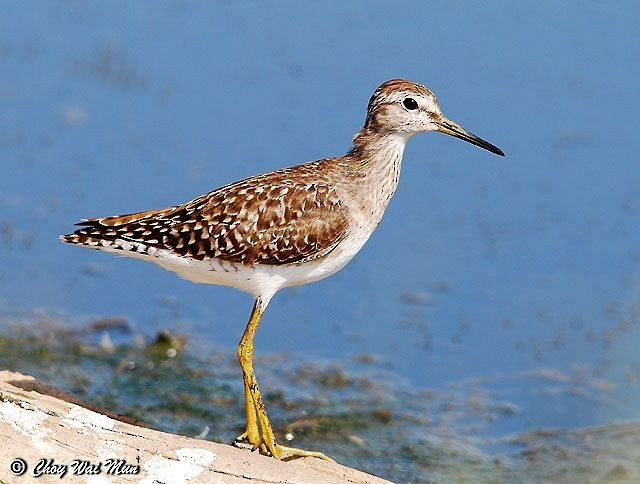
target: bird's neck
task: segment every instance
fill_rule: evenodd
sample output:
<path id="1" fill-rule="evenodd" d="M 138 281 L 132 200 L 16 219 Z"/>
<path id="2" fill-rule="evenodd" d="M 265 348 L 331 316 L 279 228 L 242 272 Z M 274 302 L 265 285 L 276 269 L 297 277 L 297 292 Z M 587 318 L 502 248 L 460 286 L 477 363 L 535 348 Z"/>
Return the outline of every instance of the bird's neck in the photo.
<path id="1" fill-rule="evenodd" d="M 408 135 L 395 133 L 380 133 L 362 130 L 354 139 L 354 145 L 348 156 L 351 176 L 361 194 L 362 205 L 361 210 L 367 212 L 373 222 L 377 225 L 381 220 L 390 200 L 397 188 L 399 181 L 403 152 L 409 137 Z"/>

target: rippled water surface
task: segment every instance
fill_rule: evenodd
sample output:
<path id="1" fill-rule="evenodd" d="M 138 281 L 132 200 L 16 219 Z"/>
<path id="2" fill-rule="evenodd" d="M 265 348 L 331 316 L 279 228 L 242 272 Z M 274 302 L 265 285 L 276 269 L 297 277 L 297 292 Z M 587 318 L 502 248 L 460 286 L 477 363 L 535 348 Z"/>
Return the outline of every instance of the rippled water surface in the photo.
<path id="1" fill-rule="evenodd" d="M 26 333 L 3 364 L 48 379 L 110 407 L 123 400 L 131 409 L 163 407 L 165 396 L 154 394 L 152 377 L 133 378 L 150 395 L 146 401 L 124 398 L 132 388 L 109 373 L 122 361 L 147 361 L 138 352 L 164 327 L 186 338 L 185 357 L 163 373 L 190 372 L 219 398 L 177 423 L 165 416 L 149 423 L 196 436 L 205 425 L 212 429 L 207 438 L 228 440 L 242 418 L 238 376 L 230 359 L 251 308 L 250 297 L 227 288 L 194 285 L 150 264 L 63 245 L 56 239 L 78 219 L 172 205 L 243 177 L 300 162 L 344 153 L 361 124 L 370 92 L 387 78 L 404 77 L 423 82 L 435 91 L 446 115 L 505 150 L 504 159 L 449 137 L 429 133 L 412 139 L 406 149 L 400 186 L 379 229 L 347 269 L 320 283 L 281 292 L 272 302 L 256 340 L 258 376 L 275 387 L 271 401 L 283 432 L 305 412 L 324 414 L 335 431 L 309 435 L 295 427 L 306 445 L 333 449 L 338 460 L 401 482 L 465 475 L 469 480 L 563 477 L 567 480 L 640 478 L 636 425 L 640 418 L 640 277 L 640 181 L 637 80 L 640 73 L 640 45 L 636 42 L 640 11 L 635 3 L 568 2 L 531 6 L 496 3 L 453 7 L 448 3 L 402 3 L 390 10 L 386 2 L 331 4 L 199 2 L 7 2 L 0 23 L 0 309 L 6 341 L 15 341 L 16 326 Z M 69 344 L 88 345 L 110 356 L 57 359 L 54 373 L 32 346 L 53 341 L 61 352 Z M 125 320 L 126 334 L 107 324 L 98 331 L 56 332 L 54 340 L 43 338 L 43 324 L 86 329 L 99 317 Z M 216 426 L 216 408 L 233 407 L 237 420 Z M 564 444 L 565 458 L 584 474 L 562 468 L 552 450 Z M 222 377 L 206 367 L 218 357 L 230 362 Z M 109 397 L 91 381 L 112 381 Z M 589 469 L 594 453 L 599 452 L 601 467 Z M 629 422 L 622 437 L 613 421 Z M 75 387 L 75 371 L 90 381 Z M 369 454 L 362 442 L 365 437 L 375 443 Z"/>

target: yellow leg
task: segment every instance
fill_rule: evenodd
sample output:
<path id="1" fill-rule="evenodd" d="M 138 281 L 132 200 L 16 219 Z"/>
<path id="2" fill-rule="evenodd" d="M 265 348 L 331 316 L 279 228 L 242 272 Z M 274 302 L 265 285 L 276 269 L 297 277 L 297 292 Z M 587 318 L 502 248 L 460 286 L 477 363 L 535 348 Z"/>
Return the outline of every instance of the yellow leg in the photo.
<path id="1" fill-rule="evenodd" d="M 279 460 L 301 457 L 315 457 L 334 462 L 330 458 L 319 452 L 303 450 L 278 444 L 268 417 L 253 368 L 253 354 L 254 350 L 253 341 L 264 310 L 258 299 L 255 304 L 248 323 L 238 346 L 237 355 L 242 368 L 245 391 L 247 422 L 246 431 L 236 440 L 247 440 L 255 449 L 259 449 L 261 453 L 268 454 Z"/>
<path id="2" fill-rule="evenodd" d="M 249 385 L 246 378 L 245 379 L 243 374 L 245 390 L 246 425 L 246 430 L 234 440 L 238 442 L 246 441 L 253 446 L 253 450 L 260 449 L 262 453 L 266 453 L 266 448 L 262 442 L 260 435 L 256 413 L 252 395 L 249 390 Z"/>
<path id="3" fill-rule="evenodd" d="M 259 449 L 264 453 L 266 448 L 262 442 L 259 430 L 255 404 L 250 389 L 249 372 L 253 372 L 252 368 L 253 354 L 253 339 L 261 317 L 261 313 L 256 302 L 254 306 L 250 319 L 237 349 L 237 356 L 243 371 L 243 378 L 245 394 L 246 424 L 246 428 L 245 432 L 236 438 L 236 441 L 247 441 L 252 445 L 254 450 Z"/>

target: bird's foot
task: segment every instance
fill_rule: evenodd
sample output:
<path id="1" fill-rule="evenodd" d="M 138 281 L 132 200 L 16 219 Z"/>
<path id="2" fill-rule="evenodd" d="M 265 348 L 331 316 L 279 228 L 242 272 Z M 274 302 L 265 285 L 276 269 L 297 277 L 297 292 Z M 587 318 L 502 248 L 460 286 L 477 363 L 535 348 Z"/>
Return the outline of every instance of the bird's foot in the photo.
<path id="1" fill-rule="evenodd" d="M 234 445 L 238 446 L 238 444 L 247 443 L 251 446 L 251 451 L 258 450 L 263 455 L 270 456 L 282 461 L 286 461 L 303 457 L 312 457 L 319 458 L 326 461 L 335 462 L 334 460 L 322 453 L 317 451 L 312 451 L 281 445 L 274 442 L 269 448 L 261 437 L 246 431 L 234 439 Z"/>
<path id="2" fill-rule="evenodd" d="M 246 443 L 251 446 L 251 451 L 259 450 L 260 454 L 268 454 L 268 451 L 259 434 L 251 431 L 247 430 L 235 438 L 233 442 L 234 445 L 238 446 L 238 444 Z"/>
<path id="3" fill-rule="evenodd" d="M 277 459 L 286 461 L 302 457 L 315 457 L 330 462 L 335 463 L 335 461 L 323 453 L 316 451 L 311 451 L 298 448 L 281 445 L 276 443 L 273 450 L 270 449 L 270 454 Z"/>

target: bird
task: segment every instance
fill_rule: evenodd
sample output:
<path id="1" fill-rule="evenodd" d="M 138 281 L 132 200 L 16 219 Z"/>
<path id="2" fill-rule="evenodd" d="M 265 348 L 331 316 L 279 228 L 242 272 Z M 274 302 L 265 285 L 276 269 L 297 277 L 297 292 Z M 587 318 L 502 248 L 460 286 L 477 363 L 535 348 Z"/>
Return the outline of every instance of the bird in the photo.
<path id="1" fill-rule="evenodd" d="M 353 138 L 352 146 L 345 155 L 308 162 L 247 178 L 211 191 L 188 202 L 170 207 L 107 217 L 82 219 L 73 233 L 61 236 L 63 242 L 150 261 L 192 282 L 234 287 L 253 296 L 254 305 L 236 351 L 242 371 L 245 398 L 246 428 L 234 442 L 249 444 L 253 450 L 280 460 L 309 457 L 333 460 L 323 453 L 286 446 L 277 441 L 253 367 L 254 338 L 264 312 L 275 294 L 283 288 L 307 284 L 326 278 L 343 268 L 365 244 L 379 224 L 398 185 L 404 149 L 409 139 L 419 133 L 435 131 L 459 138 L 497 155 L 505 156 L 502 150 L 468 131 L 444 116 L 434 93 L 422 84 L 404 79 L 392 79 L 381 84 L 370 98 L 363 127 Z"/>

